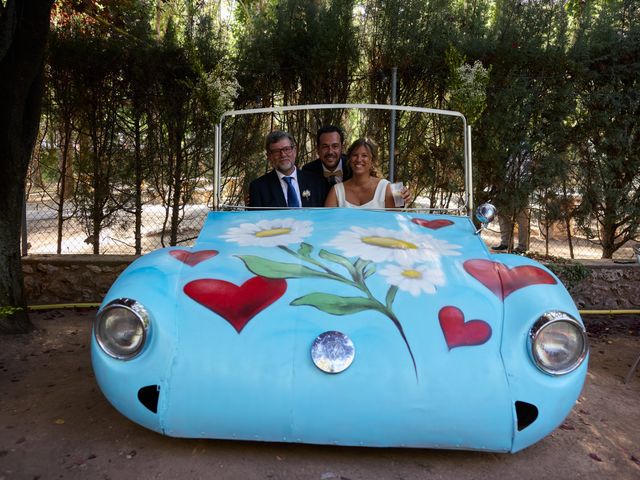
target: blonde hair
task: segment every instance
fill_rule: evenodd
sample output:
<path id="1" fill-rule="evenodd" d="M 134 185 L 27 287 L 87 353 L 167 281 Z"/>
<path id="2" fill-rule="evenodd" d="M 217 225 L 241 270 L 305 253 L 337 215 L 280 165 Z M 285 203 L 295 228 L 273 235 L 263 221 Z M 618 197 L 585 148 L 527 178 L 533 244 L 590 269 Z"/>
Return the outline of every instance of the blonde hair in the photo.
<path id="1" fill-rule="evenodd" d="M 363 137 L 354 141 L 350 146 L 347 151 L 347 158 L 350 164 L 352 154 L 358 147 L 364 146 L 368 150 L 371 157 L 371 162 L 370 175 L 374 177 L 378 176 L 377 166 L 378 160 L 378 147 L 376 143 L 372 140 L 367 137 Z"/>

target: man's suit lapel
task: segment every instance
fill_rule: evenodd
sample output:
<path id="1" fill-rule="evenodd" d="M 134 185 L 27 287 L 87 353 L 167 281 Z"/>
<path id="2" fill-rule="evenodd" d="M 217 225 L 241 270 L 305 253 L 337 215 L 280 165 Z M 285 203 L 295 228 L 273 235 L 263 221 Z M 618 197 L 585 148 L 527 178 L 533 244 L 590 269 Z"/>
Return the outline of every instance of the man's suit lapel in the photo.
<path id="1" fill-rule="evenodd" d="M 315 173 L 303 172 L 298 171 L 298 181 L 303 207 L 320 207 L 324 206 L 324 203 L 327 192 L 327 184 L 322 179 L 322 177 L 318 177 Z M 304 195 L 306 191 L 308 195 Z"/>
<path id="2" fill-rule="evenodd" d="M 287 205 L 278 176 L 275 170 L 272 170 L 269 177 L 269 189 L 271 190 L 271 194 L 276 201 L 275 207 L 286 207 Z"/>

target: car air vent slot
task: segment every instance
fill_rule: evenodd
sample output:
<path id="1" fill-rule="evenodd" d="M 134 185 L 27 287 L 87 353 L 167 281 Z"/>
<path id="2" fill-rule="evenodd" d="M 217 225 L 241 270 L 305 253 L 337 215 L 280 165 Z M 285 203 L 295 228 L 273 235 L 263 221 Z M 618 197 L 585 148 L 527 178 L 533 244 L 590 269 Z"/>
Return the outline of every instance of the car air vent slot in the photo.
<path id="1" fill-rule="evenodd" d="M 148 409 L 153 413 L 157 413 L 157 409 L 159 397 L 160 385 L 150 385 L 140 388 L 138 392 L 138 400 Z"/>
<path id="2" fill-rule="evenodd" d="M 516 401 L 515 404 L 517 419 L 517 428 L 519 432 L 526 428 L 530 425 L 537 419 L 538 415 L 538 408 L 534 405 L 526 402 L 520 401 Z"/>

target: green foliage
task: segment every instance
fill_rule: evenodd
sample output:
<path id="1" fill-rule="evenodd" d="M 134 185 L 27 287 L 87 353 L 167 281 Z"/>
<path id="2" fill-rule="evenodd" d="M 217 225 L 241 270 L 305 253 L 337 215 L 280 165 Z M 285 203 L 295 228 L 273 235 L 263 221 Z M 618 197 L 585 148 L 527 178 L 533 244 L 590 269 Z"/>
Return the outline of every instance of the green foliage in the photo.
<path id="1" fill-rule="evenodd" d="M 545 265 L 555 274 L 558 276 L 568 290 L 570 291 L 582 281 L 591 275 L 590 269 L 581 263 L 577 262 L 569 261 L 559 258 L 550 257 L 551 261 L 545 261 Z"/>
<path id="2" fill-rule="evenodd" d="M 206 9 L 196 1 L 155 2 L 132 0 L 120 0 L 100 6 L 91 4 L 80 10 L 63 2 L 52 29 L 48 62 L 48 90 L 47 114 L 51 120 L 53 143 L 60 153 L 57 157 L 43 155 L 46 178 L 53 177 L 75 179 L 71 201 L 98 253 L 101 229 L 116 221 L 122 222 L 122 212 L 126 211 L 140 217 L 145 194 L 143 185 L 149 185 L 165 206 L 169 243 L 176 244 L 184 203 L 189 201 L 200 178 L 210 175 L 214 126 L 223 112 L 231 107 L 237 91 L 235 76 L 227 56 L 224 32 L 213 19 L 217 11 L 209 1 Z M 72 187 L 68 185 L 58 182 L 58 196 L 67 197 Z M 59 224 L 65 221 L 60 198 Z"/>
<path id="3" fill-rule="evenodd" d="M 637 21 L 640 14 L 640 5 L 636 2 L 621 1 L 605 3 L 601 12 L 593 22 L 582 21 L 578 29 L 576 42 L 571 52 L 578 105 L 572 115 L 576 174 L 576 187 L 584 199 L 578 211 L 580 224 L 589 236 L 598 238 L 603 247 L 603 258 L 611 258 L 612 254 L 626 242 L 637 237 L 640 230 L 640 132 L 638 121 L 640 114 L 640 63 L 637 58 L 640 53 L 640 25 Z"/>
<path id="4" fill-rule="evenodd" d="M 496 2 L 495 16 L 490 26 L 489 41 L 485 42 L 484 63 L 491 69 L 487 89 L 487 104 L 474 130 L 475 176 L 475 197 L 477 202 L 492 201 L 498 208 L 499 214 L 513 217 L 537 199 L 549 198 L 550 193 L 560 191 L 567 174 L 568 127 L 566 121 L 574 106 L 566 55 L 568 38 L 566 12 L 558 2 Z"/>
<path id="5" fill-rule="evenodd" d="M 540 223 L 546 225 L 576 212 L 582 233 L 601 242 L 606 258 L 627 241 L 637 237 L 640 226 L 640 102 L 638 50 L 640 43 L 640 3 L 632 0 L 553 1 L 437 0 L 281 0 L 226 2 L 195 0 L 118 0 L 111 2 L 57 2 L 47 61 L 46 127 L 37 176 L 58 186 L 59 206 L 71 204 L 84 220 L 88 235 L 98 242 L 99 232 L 124 210 L 139 216 L 146 194 L 165 206 L 168 243 L 177 243 L 184 205 L 192 199 L 197 183 L 211 176 L 214 126 L 224 110 L 288 104 L 364 102 L 390 103 L 392 71 L 397 73 L 397 100 L 400 104 L 460 110 L 473 126 L 475 202 L 492 200 L 503 214 L 511 215 L 532 202 L 539 206 Z M 370 135 L 386 153 L 390 143 L 388 112 L 356 115 L 352 112 L 328 111 L 314 114 L 292 113 L 251 119 L 226 119 L 222 171 L 225 192 L 238 203 L 251 179 L 266 171 L 261 139 L 271 128 L 289 129 L 298 142 L 299 163 L 315 158 L 313 133 L 322 124 L 333 123 L 345 126 L 348 142 L 358 135 Z M 463 186 L 460 126 L 453 121 L 397 115 L 395 174 L 434 206 L 454 206 Z M 526 149 L 533 163 L 529 173 L 509 177 L 508 162 Z M 234 17 L 227 23 L 225 11 L 235 5 Z M 578 209 L 568 208 L 575 197 L 581 199 Z"/>
<path id="6" fill-rule="evenodd" d="M 5 306 L 0 306 L 0 318 L 4 317 L 8 317 L 13 315 L 18 312 L 22 311 L 25 309 L 19 307 Z"/>
<path id="7" fill-rule="evenodd" d="M 447 60 L 450 70 L 450 83 L 448 87 L 450 94 L 450 109 L 459 111 L 465 115 L 469 124 L 473 125 L 481 115 L 486 107 L 486 91 L 489 81 L 490 70 L 484 67 L 480 61 L 476 60 L 472 65 L 465 63 L 464 59 L 456 49 L 452 47 L 447 52 Z"/>
<path id="8" fill-rule="evenodd" d="M 351 19 L 354 4 L 353 0 L 337 0 L 329 2 L 310 2 L 303 0 L 285 0 L 278 2 L 270 2 L 265 5 L 242 3 L 241 18 L 251 18 L 241 28 L 237 28 L 237 52 L 236 62 L 239 81 L 243 88 L 238 101 L 239 105 L 271 104 L 276 97 L 284 104 L 327 103 L 344 103 L 348 96 L 350 83 L 347 75 L 358 61 L 358 51 Z"/>

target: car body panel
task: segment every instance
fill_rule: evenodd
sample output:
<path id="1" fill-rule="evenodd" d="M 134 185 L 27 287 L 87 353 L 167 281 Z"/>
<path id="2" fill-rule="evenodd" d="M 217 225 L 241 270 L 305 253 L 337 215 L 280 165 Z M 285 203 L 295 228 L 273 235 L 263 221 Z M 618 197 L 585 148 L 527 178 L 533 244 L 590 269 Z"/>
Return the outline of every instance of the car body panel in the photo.
<path id="1" fill-rule="evenodd" d="M 586 373 L 586 361 L 578 370 L 562 377 L 552 377 L 535 368 L 528 355 L 527 336 L 533 322 L 548 309 L 560 309 L 579 317 L 566 290 L 548 270 L 523 256 L 490 255 L 468 217 L 351 209 L 296 210 L 210 213 L 194 247 L 163 249 L 138 259 L 119 277 L 103 303 L 122 297 L 137 299 L 150 311 L 152 322 L 149 340 L 138 357 L 127 361 L 111 359 L 93 343 L 94 370 L 102 391 L 118 410 L 138 423 L 171 436 L 298 442 L 347 445 L 435 447 L 501 451 L 518 450 L 543 437 L 563 420 L 579 393 Z M 334 330 L 346 334 L 355 344 L 355 359 L 349 368 L 338 374 L 324 373 L 312 363 L 310 348 L 317 335 Z M 518 432 L 514 401 L 534 402 L 541 410 L 538 420 Z M 156 414 L 134 399 L 139 389 L 149 384 L 160 388 Z"/>
<path id="2" fill-rule="evenodd" d="M 534 443 L 551 432 L 560 425 L 573 407 L 583 386 L 588 366 L 588 358 L 575 370 L 565 375 L 555 376 L 541 373 L 531 360 L 527 341 L 514 342 L 509 339 L 518 339 L 527 338 L 532 324 L 544 313 L 551 310 L 561 310 L 579 320 L 580 315 L 569 293 L 563 288 L 547 288 L 543 285 L 534 285 L 511 294 L 505 300 L 505 315 L 510 321 L 505 323 L 501 350 L 512 396 L 516 399 L 538 406 L 539 415 L 535 423 L 522 431 L 516 431 L 512 451 L 518 451 Z M 512 268 L 525 265 L 540 266 L 537 262 L 522 256 L 502 254 L 497 256 L 501 263 Z M 562 391 L 563 395 L 549 395 L 556 391 Z M 536 302 L 530 300 L 537 297 L 544 301 Z"/>
<path id="3" fill-rule="evenodd" d="M 142 304 L 149 306 L 153 319 L 146 343 L 140 355 L 128 361 L 118 360 L 107 355 L 98 345 L 94 336 L 91 347 L 93 369 L 100 388 L 116 409 L 132 420 L 158 432 L 162 432 L 160 417 L 150 411 L 138 402 L 138 392 L 141 387 L 151 385 L 167 386 L 172 360 L 176 352 L 177 342 L 175 290 L 179 284 L 180 271 L 183 267 L 176 268 L 173 259 L 167 254 L 169 249 L 161 249 L 150 253 L 134 261 L 118 278 L 103 300 L 103 307 L 112 301 L 122 297 L 134 298 Z"/>

